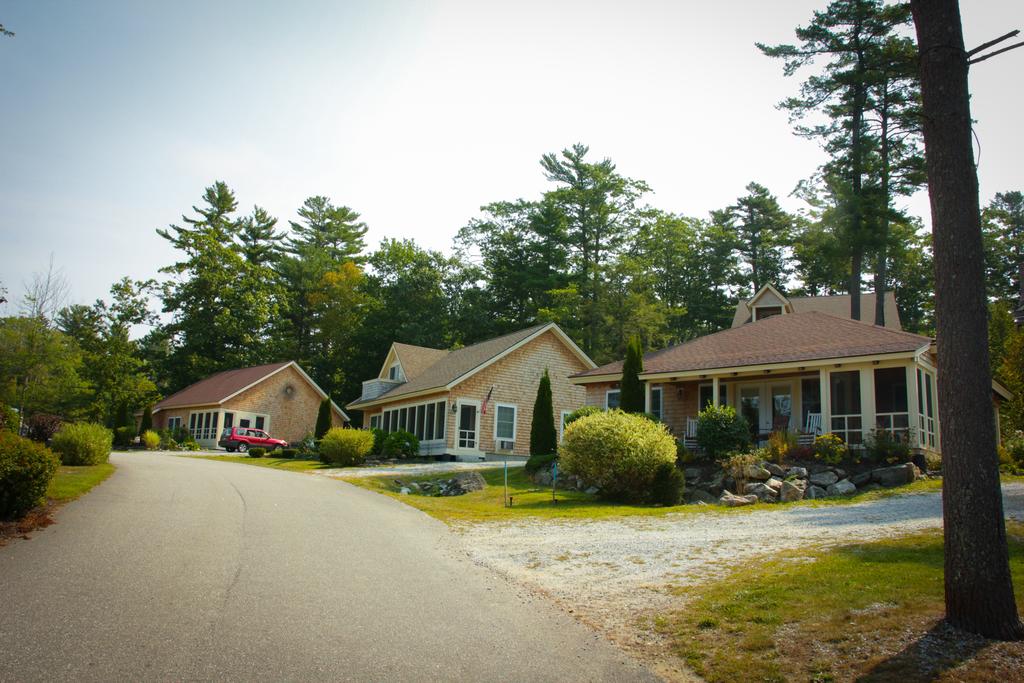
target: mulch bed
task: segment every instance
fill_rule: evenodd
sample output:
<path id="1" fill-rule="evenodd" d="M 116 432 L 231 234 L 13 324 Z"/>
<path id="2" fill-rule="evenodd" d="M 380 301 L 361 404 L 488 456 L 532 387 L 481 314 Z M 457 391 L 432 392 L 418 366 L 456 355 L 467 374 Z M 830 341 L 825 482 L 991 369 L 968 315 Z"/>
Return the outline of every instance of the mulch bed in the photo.
<path id="1" fill-rule="evenodd" d="M 60 505 L 51 501 L 44 505 L 32 509 L 22 518 L 15 520 L 0 520 L 0 548 L 13 539 L 18 538 L 29 540 L 31 532 L 47 527 L 55 523 L 52 515 Z"/>

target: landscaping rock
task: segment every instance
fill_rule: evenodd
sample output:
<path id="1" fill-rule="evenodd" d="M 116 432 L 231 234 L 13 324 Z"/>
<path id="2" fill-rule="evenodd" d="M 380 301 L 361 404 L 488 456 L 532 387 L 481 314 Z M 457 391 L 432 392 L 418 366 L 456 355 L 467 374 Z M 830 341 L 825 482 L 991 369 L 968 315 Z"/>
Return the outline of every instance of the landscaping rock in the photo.
<path id="1" fill-rule="evenodd" d="M 848 479 L 843 479 L 827 487 L 826 493 L 830 497 L 834 497 L 852 494 L 857 491 L 857 487 Z"/>
<path id="2" fill-rule="evenodd" d="M 700 478 L 701 474 L 701 469 L 698 467 L 685 467 L 684 470 L 684 475 L 686 480 L 696 480 Z"/>
<path id="3" fill-rule="evenodd" d="M 753 482 L 745 485 L 744 490 L 744 494 L 749 495 L 753 495 L 763 502 L 776 502 L 778 498 L 778 494 L 776 490 L 761 482 Z"/>
<path id="4" fill-rule="evenodd" d="M 769 479 L 772 475 L 770 471 L 759 465 L 754 464 L 746 466 L 744 470 L 745 479 L 763 481 Z"/>
<path id="5" fill-rule="evenodd" d="M 885 487 L 893 487 L 911 483 L 916 480 L 919 475 L 919 471 L 913 463 L 907 463 L 900 465 L 876 469 L 872 471 L 872 480 L 880 484 Z"/>
<path id="6" fill-rule="evenodd" d="M 411 493 L 411 489 L 408 487 L 403 487 L 400 489 L 400 493 L 404 495 L 408 495 Z"/>
<path id="7" fill-rule="evenodd" d="M 857 487 L 861 487 L 867 484 L 871 481 L 872 477 L 872 472 L 868 471 L 854 475 L 850 477 L 850 481 Z"/>
<path id="8" fill-rule="evenodd" d="M 544 469 L 535 473 L 533 477 L 533 481 L 540 486 L 550 486 L 553 480 L 551 469 Z"/>
<path id="9" fill-rule="evenodd" d="M 700 489 L 686 490 L 684 499 L 686 503 L 691 504 L 699 503 L 712 504 L 719 502 L 719 499 L 707 491 Z"/>
<path id="10" fill-rule="evenodd" d="M 456 475 L 452 480 L 465 492 L 469 492 L 483 490 L 486 485 L 486 481 L 480 473 L 476 472 L 463 472 Z"/>
<path id="11" fill-rule="evenodd" d="M 787 475 L 789 477 L 796 477 L 802 479 L 806 479 L 808 476 L 808 472 L 806 468 L 802 467 L 792 467 L 788 470 Z"/>
<path id="12" fill-rule="evenodd" d="M 774 463 L 768 462 L 763 464 L 763 467 L 769 471 L 773 476 L 783 479 L 786 477 L 786 470 L 780 466 Z"/>
<path id="13" fill-rule="evenodd" d="M 804 486 L 804 482 L 800 481 L 783 481 L 781 487 L 779 497 L 781 502 L 792 502 L 802 500 L 805 494 Z"/>
<path id="14" fill-rule="evenodd" d="M 595 495 L 599 492 L 599 488 L 597 487 L 593 487 L 593 486 L 586 489 L 585 492 L 586 493 L 590 495 Z"/>
<path id="15" fill-rule="evenodd" d="M 837 482 L 839 478 L 837 474 L 830 470 L 829 470 L 809 475 L 809 480 L 812 485 L 819 487 L 827 487 Z"/>
<path id="16" fill-rule="evenodd" d="M 845 470 L 841 468 L 836 467 L 831 470 L 836 473 L 840 480 L 841 479 L 847 478 L 847 474 Z"/>
<path id="17" fill-rule="evenodd" d="M 777 492 L 782 488 L 783 481 L 773 476 L 773 477 L 766 481 L 765 484 Z"/>
<path id="18" fill-rule="evenodd" d="M 756 503 L 759 498 L 755 495 L 742 495 L 742 496 L 733 494 L 726 490 L 719 499 L 719 504 L 730 507 L 735 507 L 748 505 Z"/>
<path id="19" fill-rule="evenodd" d="M 810 485 L 806 490 L 804 494 L 804 499 L 818 499 L 827 497 L 827 493 L 825 489 L 815 485 Z"/>

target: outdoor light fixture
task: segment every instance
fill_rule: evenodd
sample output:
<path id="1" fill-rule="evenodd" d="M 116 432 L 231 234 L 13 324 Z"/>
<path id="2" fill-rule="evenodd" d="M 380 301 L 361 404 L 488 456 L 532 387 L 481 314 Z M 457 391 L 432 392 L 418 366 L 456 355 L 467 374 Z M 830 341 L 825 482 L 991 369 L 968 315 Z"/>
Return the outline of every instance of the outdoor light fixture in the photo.
<path id="1" fill-rule="evenodd" d="M 451 411 L 453 414 L 457 412 L 457 404 L 452 403 Z"/>

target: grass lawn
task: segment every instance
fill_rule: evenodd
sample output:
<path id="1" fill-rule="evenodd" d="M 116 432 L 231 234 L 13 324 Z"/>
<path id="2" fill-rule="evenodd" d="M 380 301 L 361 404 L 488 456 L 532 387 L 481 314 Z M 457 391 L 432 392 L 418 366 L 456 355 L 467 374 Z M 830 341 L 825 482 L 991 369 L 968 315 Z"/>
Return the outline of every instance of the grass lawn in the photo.
<path id="1" fill-rule="evenodd" d="M 103 481 L 113 473 L 115 466 L 109 462 L 88 466 L 61 466 L 52 480 L 47 490 L 47 496 L 51 501 L 64 502 L 76 499 Z"/>
<path id="2" fill-rule="evenodd" d="M 271 457 L 254 458 L 246 456 L 226 455 L 222 456 L 184 456 L 223 462 L 232 462 L 262 467 L 298 472 L 319 469 L 328 469 L 332 467 L 317 460 L 277 458 Z"/>
<path id="3" fill-rule="evenodd" d="M 674 649 L 696 672 L 711 682 L 747 680 L 776 681 L 889 680 L 1020 680 L 1024 673 L 1024 643 L 996 643 L 964 634 L 939 624 L 943 613 L 943 546 L 941 532 L 933 531 L 893 540 L 852 545 L 826 551 L 812 551 L 749 564 L 720 581 L 678 591 L 687 604 L 681 611 L 658 618 L 657 627 L 672 639 Z M 1017 598 L 1024 596 L 1024 524 L 1008 522 L 1012 570 Z"/>

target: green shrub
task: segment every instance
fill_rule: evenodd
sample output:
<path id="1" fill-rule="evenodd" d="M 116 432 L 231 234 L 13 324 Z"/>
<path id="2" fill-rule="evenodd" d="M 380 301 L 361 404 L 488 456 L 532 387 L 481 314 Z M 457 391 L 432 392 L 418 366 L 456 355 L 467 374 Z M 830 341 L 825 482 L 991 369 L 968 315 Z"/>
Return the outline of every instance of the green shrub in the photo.
<path id="1" fill-rule="evenodd" d="M 594 406 L 584 406 L 569 413 L 565 418 L 565 424 L 566 428 L 570 424 L 584 417 L 604 412 L 601 408 Z"/>
<path id="2" fill-rule="evenodd" d="M 378 428 L 374 428 L 370 430 L 373 435 L 374 439 L 373 447 L 371 453 L 375 455 L 383 455 L 384 443 L 388 433 Z"/>
<path id="3" fill-rule="evenodd" d="M 645 501 L 651 499 L 653 482 L 659 465 L 663 463 L 676 464 L 676 443 L 665 427 L 640 416 L 613 410 L 590 415 L 574 422 L 565 431 L 564 441 L 560 450 L 560 459 L 566 471 L 581 477 L 585 482 L 599 488 L 603 497 L 627 501 Z"/>
<path id="4" fill-rule="evenodd" d="M 330 430 L 332 425 L 331 404 L 331 398 L 323 398 L 319 406 L 317 418 L 315 426 L 314 436 L 316 440 L 320 440 Z"/>
<path id="5" fill-rule="evenodd" d="M 373 447 L 373 434 L 366 430 L 339 428 L 335 427 L 329 430 L 320 441 L 320 459 L 326 463 L 342 466 L 361 465 Z"/>
<path id="6" fill-rule="evenodd" d="M 113 436 L 112 431 L 101 425 L 93 423 L 75 423 L 65 425 L 52 437 L 51 448 L 58 453 L 64 465 L 93 465 L 106 462 L 113 445 Z"/>
<path id="7" fill-rule="evenodd" d="M 707 458 L 718 460 L 726 457 L 731 453 L 746 448 L 750 443 L 750 434 L 748 424 L 742 416 L 738 415 L 733 407 L 709 405 L 699 413 L 696 434 L 697 442 Z"/>
<path id="8" fill-rule="evenodd" d="M 152 411 L 152 406 L 147 405 L 144 410 L 139 425 L 138 434 L 140 437 L 146 432 L 152 430 L 153 426 Z"/>
<path id="9" fill-rule="evenodd" d="M 18 518 L 37 505 L 44 503 L 46 491 L 51 480 L 59 467 L 60 461 L 49 449 L 42 445 L 8 431 L 0 431 L 0 518 Z"/>
<path id="10" fill-rule="evenodd" d="M 549 467 L 557 458 L 557 454 L 542 454 L 530 456 L 524 466 L 524 471 L 528 474 L 533 474 L 541 470 Z"/>
<path id="11" fill-rule="evenodd" d="M 262 447 L 254 447 L 249 449 L 248 449 L 247 453 L 250 458 L 260 458 L 264 457 L 266 453 L 266 449 Z"/>
<path id="12" fill-rule="evenodd" d="M 292 448 L 285 448 L 281 450 L 279 454 L 281 458 L 290 459 L 294 459 L 298 453 L 298 449 Z"/>
<path id="13" fill-rule="evenodd" d="M 419 441 L 414 434 L 404 430 L 389 433 L 383 442 L 382 455 L 389 457 L 393 457 L 404 458 L 418 455 L 419 451 Z"/>
<path id="14" fill-rule="evenodd" d="M 0 431 L 7 431 L 17 433 L 19 426 L 19 419 L 17 411 L 13 408 L 5 404 L 0 403 Z"/>
<path id="15" fill-rule="evenodd" d="M 127 426 L 116 427 L 114 431 L 113 443 L 116 448 L 120 450 L 125 450 L 131 447 L 134 438 L 136 434 L 136 430 L 133 427 Z"/>
<path id="16" fill-rule="evenodd" d="M 177 443 L 170 437 L 162 438 L 160 434 L 152 430 L 147 430 L 141 434 L 141 443 L 146 450 L 157 450 L 162 446 L 167 450 L 176 450 Z"/>
<path id="17" fill-rule="evenodd" d="M 838 464 L 843 460 L 847 453 L 847 448 L 841 437 L 832 433 L 827 433 L 816 438 L 813 446 L 815 459 L 820 460 L 829 464 Z"/>
<path id="18" fill-rule="evenodd" d="M 652 503 L 668 506 L 678 505 L 682 500 L 685 487 L 685 478 L 683 474 L 675 464 L 661 463 L 657 468 L 652 482 L 650 499 Z"/>
<path id="19" fill-rule="evenodd" d="M 1024 433 L 1016 430 L 1013 435 L 1004 441 L 1002 445 L 998 447 L 1000 469 L 1008 473 L 1015 474 L 1024 470 Z"/>
<path id="20" fill-rule="evenodd" d="M 887 430 L 872 430 L 865 440 L 866 452 L 869 458 L 876 462 L 884 462 L 890 464 L 900 464 L 910 461 L 912 454 L 908 443 L 900 440 Z"/>

